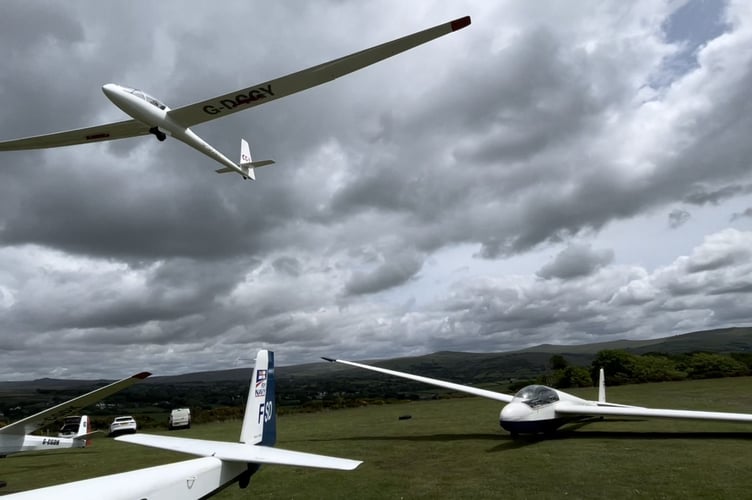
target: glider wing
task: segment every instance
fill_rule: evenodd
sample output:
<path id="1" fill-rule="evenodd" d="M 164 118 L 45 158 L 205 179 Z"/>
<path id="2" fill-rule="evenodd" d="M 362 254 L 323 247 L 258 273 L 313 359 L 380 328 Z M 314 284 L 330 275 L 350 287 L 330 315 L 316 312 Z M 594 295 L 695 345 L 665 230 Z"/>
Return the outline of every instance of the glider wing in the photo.
<path id="1" fill-rule="evenodd" d="M 597 406 L 567 404 L 558 404 L 556 407 L 556 414 L 592 416 L 603 416 L 649 418 L 663 418 L 709 420 L 737 422 L 752 422 L 752 414 L 688 410 L 666 409 L 660 409 L 637 407 Z"/>
<path id="2" fill-rule="evenodd" d="M 327 361 L 339 363 L 372 371 L 407 379 L 456 391 L 507 403 L 513 399 L 512 395 L 505 394 L 450 382 L 386 369 L 343 360 L 328 358 L 321 358 Z"/>
<path id="3" fill-rule="evenodd" d="M 201 456 L 211 456 L 225 461 L 324 468 L 342 470 L 353 470 L 363 462 L 347 459 L 281 449 L 271 447 L 228 442 L 215 441 L 145 434 L 118 436 L 115 440 L 136 444 Z"/>
<path id="4" fill-rule="evenodd" d="M 152 375 L 148 372 L 142 372 L 113 383 L 63 403 L 0 428 L 0 434 L 17 435 L 22 435 L 29 434 L 40 428 L 53 423 L 58 419 L 66 415 L 73 413 L 77 413 L 81 409 L 96 403 L 103 399 L 124 389 Z"/>
<path id="5" fill-rule="evenodd" d="M 317 86 L 361 69 L 467 26 L 471 23 L 470 16 L 449 22 L 388 42 L 306 69 L 272 80 L 203 101 L 170 110 L 167 115 L 183 126 L 188 127 L 218 118 Z"/>
<path id="6" fill-rule="evenodd" d="M 132 119 L 124 121 L 74 130 L 24 138 L 0 142 L 0 151 L 25 150 L 58 147 L 120 139 L 145 135 L 149 133 L 149 126 Z"/>

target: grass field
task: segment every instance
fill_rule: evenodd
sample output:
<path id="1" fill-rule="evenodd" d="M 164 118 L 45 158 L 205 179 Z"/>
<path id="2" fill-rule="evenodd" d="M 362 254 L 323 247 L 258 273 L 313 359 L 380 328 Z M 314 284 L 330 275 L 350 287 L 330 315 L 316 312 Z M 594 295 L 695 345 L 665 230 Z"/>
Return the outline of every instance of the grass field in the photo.
<path id="1" fill-rule="evenodd" d="M 364 460 L 356 471 L 341 472 L 267 466 L 254 476 L 249 490 L 240 490 L 235 484 L 219 494 L 217 498 L 347 499 L 354 498 L 426 499 L 453 498 L 749 498 L 752 491 L 752 425 L 664 420 L 610 420 L 563 428 L 554 439 L 527 437 L 514 440 L 497 425 L 500 404 L 475 397 L 368 407 L 311 414 L 286 415 L 278 420 L 278 447 Z M 9 482 L 0 494 L 186 459 L 190 457 L 99 438 L 89 449 L 14 455 L 0 461 L 0 479 Z M 614 387 L 608 390 L 609 401 L 648 406 L 752 412 L 752 377 Z M 239 436 L 240 421 L 197 426 L 171 435 L 233 441 Z M 572 391 L 589 399 L 595 398 L 595 389 Z M 406 414 L 413 416 L 408 421 L 397 418 Z"/>

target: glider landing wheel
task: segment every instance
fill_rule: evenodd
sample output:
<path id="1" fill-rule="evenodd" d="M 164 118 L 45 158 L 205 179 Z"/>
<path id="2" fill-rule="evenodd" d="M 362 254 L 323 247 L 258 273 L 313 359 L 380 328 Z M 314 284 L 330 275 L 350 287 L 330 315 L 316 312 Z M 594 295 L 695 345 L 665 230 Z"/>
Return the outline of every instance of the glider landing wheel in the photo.
<path id="1" fill-rule="evenodd" d="M 161 131 L 158 127 L 153 127 L 149 129 L 150 133 L 156 136 L 157 139 L 161 142 L 163 142 L 166 138 L 167 137 L 165 133 Z"/>

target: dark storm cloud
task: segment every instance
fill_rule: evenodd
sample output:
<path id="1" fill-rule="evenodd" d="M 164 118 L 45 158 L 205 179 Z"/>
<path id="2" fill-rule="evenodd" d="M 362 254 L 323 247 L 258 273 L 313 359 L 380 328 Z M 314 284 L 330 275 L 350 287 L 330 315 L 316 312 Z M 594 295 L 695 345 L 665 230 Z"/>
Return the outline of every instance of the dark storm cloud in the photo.
<path id="1" fill-rule="evenodd" d="M 668 215 L 668 220 L 669 226 L 673 229 L 677 228 L 686 223 L 691 217 L 691 215 L 688 211 L 680 209 L 673 209 Z"/>
<path id="2" fill-rule="evenodd" d="M 696 186 L 693 191 L 684 197 L 683 202 L 697 205 L 712 204 L 716 205 L 722 201 L 733 197 L 752 192 L 752 186 L 748 185 L 728 185 L 712 190 L 707 188 L 707 186 Z"/>
<path id="3" fill-rule="evenodd" d="M 401 253 L 401 254 L 389 256 L 374 269 L 367 272 L 355 272 L 345 286 L 346 292 L 351 295 L 359 295 L 375 293 L 401 285 L 416 275 L 421 269 L 423 262 L 422 256 L 412 253 Z"/>
<path id="4" fill-rule="evenodd" d="M 569 279 L 587 276 L 592 274 L 602 267 L 609 264 L 613 261 L 614 254 L 612 250 L 595 250 L 587 245 L 571 245 L 557 255 L 553 260 L 542 267 L 536 274 L 545 279 L 559 278 L 560 279 Z"/>
<path id="5" fill-rule="evenodd" d="M 745 209 L 744 211 L 740 213 L 736 213 L 732 214 L 731 219 L 731 221 L 734 221 L 744 217 L 752 217 L 752 207 Z"/>

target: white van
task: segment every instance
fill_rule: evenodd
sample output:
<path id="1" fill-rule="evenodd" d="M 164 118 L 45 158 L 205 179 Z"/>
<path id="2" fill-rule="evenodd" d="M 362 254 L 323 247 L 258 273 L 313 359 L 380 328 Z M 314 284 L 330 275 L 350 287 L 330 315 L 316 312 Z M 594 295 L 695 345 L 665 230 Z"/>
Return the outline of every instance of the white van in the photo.
<path id="1" fill-rule="evenodd" d="M 190 428 L 191 424 L 191 414 L 189 408 L 180 408 L 178 409 L 173 409 L 170 414 L 169 419 L 168 426 L 170 430 L 178 428 Z"/>

